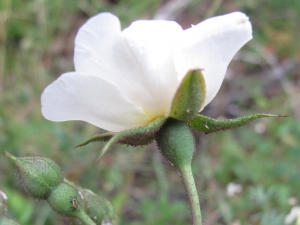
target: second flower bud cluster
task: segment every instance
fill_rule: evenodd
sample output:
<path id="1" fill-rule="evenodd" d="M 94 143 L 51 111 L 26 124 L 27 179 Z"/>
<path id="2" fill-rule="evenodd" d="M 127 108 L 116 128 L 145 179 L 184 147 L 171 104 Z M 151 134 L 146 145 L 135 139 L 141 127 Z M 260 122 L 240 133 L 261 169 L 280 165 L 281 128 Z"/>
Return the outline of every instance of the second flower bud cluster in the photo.
<path id="1" fill-rule="evenodd" d="M 84 198 L 85 192 L 90 191 L 85 189 L 80 190 L 70 182 L 64 179 L 61 168 L 51 159 L 44 157 L 16 157 L 7 152 L 3 153 L 11 159 L 16 166 L 18 172 L 17 174 L 20 182 L 27 193 L 33 198 L 38 199 L 46 200 L 53 210 L 60 215 L 79 219 L 86 224 L 101 224 L 101 221 L 106 217 L 112 218 L 112 208 L 110 204 L 106 199 L 102 199 L 95 195 L 96 196 L 91 207 L 90 203 Z M 85 212 L 85 208 L 101 208 L 101 212 L 93 209 L 93 216 Z"/>

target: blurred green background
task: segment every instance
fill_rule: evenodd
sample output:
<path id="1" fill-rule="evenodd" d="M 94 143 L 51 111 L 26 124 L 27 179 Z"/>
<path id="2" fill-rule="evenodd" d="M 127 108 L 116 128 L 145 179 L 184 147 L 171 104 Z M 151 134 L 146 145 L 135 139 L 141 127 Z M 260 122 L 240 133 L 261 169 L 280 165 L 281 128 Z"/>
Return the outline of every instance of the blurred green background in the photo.
<path id="1" fill-rule="evenodd" d="M 44 88 L 58 77 L 62 73 L 73 70 L 73 58 L 74 38 L 79 27 L 90 17 L 100 12 L 107 11 L 114 13 L 120 18 L 123 28 L 129 25 L 133 20 L 157 18 L 175 20 L 185 28 L 212 16 L 237 11 L 245 12 L 253 23 L 254 39 L 240 51 L 230 65 L 223 85 L 217 96 L 202 113 L 215 118 L 234 118 L 259 112 L 288 115 L 286 119 L 263 119 L 236 130 L 207 135 L 195 132 L 197 147 L 193 165 L 197 188 L 201 198 L 202 209 L 205 225 L 229 224 L 234 225 L 282 225 L 286 216 L 294 206 L 300 205 L 300 78 L 299 66 L 300 58 L 300 0 L 294 0 L 181 0 L 30 0 L 0 0 L 0 153 L 6 150 L 18 156 L 29 156 L 38 155 L 52 158 L 61 166 L 66 177 L 82 186 L 107 197 L 112 203 L 117 214 L 114 224 L 149 225 L 175 225 L 190 224 L 190 215 L 187 205 L 184 190 L 177 173 L 161 156 L 154 144 L 144 148 L 132 148 L 124 146 L 116 146 L 107 153 L 99 164 L 94 163 L 103 144 L 97 143 L 77 149 L 72 148 L 97 133 L 105 132 L 87 123 L 73 121 L 61 123 L 50 122 L 43 118 L 40 111 L 40 96 Z M 34 201 L 25 194 L 17 180 L 15 167 L 1 153 L 0 158 L 0 189 L 4 190 L 8 197 L 8 214 L 24 225 L 44 225 L 70 224 L 69 220 L 55 214 L 44 201 Z M 242 191 L 232 196 L 227 195 L 227 186 L 230 182 L 242 185 Z"/>

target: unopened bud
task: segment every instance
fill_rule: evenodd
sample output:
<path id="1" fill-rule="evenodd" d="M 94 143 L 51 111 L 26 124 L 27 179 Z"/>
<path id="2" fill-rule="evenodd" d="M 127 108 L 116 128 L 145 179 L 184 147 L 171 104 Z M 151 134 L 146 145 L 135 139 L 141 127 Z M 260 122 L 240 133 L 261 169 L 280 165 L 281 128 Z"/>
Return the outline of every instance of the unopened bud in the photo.
<path id="1" fill-rule="evenodd" d="M 108 200 L 101 196 L 97 195 L 91 191 L 87 189 L 81 189 L 81 193 L 83 194 L 85 210 L 87 214 L 96 224 L 100 224 L 104 221 L 102 220 L 109 221 L 113 218 L 114 211 L 113 213 L 113 208 L 111 204 Z"/>
<path id="2" fill-rule="evenodd" d="M 18 176 L 26 192 L 31 196 L 35 198 L 42 199 L 46 199 L 50 193 L 52 188 L 62 181 L 62 172 L 60 167 L 52 160 L 48 158 L 44 157 L 16 157 L 5 151 L 4 154 L 12 160 L 16 166 L 18 171 Z"/>
<path id="3" fill-rule="evenodd" d="M 51 193 L 48 197 L 47 200 L 52 209 L 59 214 L 64 215 L 62 216 L 74 217 L 78 218 L 83 211 L 83 207 L 82 200 L 79 195 L 77 190 L 72 186 L 66 183 L 62 182 L 52 189 Z"/>

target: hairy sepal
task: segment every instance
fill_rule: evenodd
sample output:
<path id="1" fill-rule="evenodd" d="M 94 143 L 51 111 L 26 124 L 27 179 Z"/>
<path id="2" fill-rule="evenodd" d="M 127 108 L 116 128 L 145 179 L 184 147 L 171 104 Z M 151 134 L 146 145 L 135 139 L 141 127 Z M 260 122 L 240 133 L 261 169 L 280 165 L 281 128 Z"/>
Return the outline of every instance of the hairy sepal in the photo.
<path id="1" fill-rule="evenodd" d="M 205 81 L 203 76 L 200 70 L 190 70 L 185 76 L 182 81 L 173 99 L 169 117 L 182 121 L 186 121 L 187 122 L 194 118 L 201 108 L 204 103 L 205 99 Z"/>
<path id="2" fill-rule="evenodd" d="M 76 146 L 75 147 L 75 148 L 84 146 L 90 143 L 95 142 L 106 142 L 110 140 L 113 136 L 115 136 L 116 133 L 114 132 L 109 132 L 102 134 L 98 134 L 94 136 L 90 139 Z"/>
<path id="3" fill-rule="evenodd" d="M 134 146 L 142 146 L 147 145 L 152 142 L 156 134 L 166 121 L 166 118 L 162 117 L 163 118 L 158 118 L 146 126 L 122 131 L 116 134 L 111 138 L 109 140 L 103 148 L 97 161 L 98 162 L 105 153 L 114 143 L 123 144 Z"/>
<path id="4" fill-rule="evenodd" d="M 205 133 L 206 134 L 223 131 L 240 127 L 249 123 L 257 119 L 271 117 L 287 117 L 285 116 L 276 115 L 268 114 L 264 114 L 260 113 L 262 114 L 256 114 L 249 116 L 237 118 L 236 119 L 220 120 L 215 119 L 201 115 L 198 114 L 195 118 L 190 121 L 189 124 L 192 127 L 197 130 Z"/>

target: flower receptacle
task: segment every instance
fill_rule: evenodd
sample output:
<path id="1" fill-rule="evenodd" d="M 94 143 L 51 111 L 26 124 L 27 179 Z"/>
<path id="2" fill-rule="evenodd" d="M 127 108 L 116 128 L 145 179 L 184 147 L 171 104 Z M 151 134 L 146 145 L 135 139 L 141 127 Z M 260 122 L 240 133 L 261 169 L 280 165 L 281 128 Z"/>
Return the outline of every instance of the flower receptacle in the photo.
<path id="1" fill-rule="evenodd" d="M 169 119 L 160 130 L 156 135 L 156 139 L 159 149 L 165 158 L 173 165 L 180 170 L 186 167 L 190 167 L 193 156 L 194 150 L 195 149 L 194 138 L 190 129 L 188 125 L 184 122 L 173 119 Z"/>

